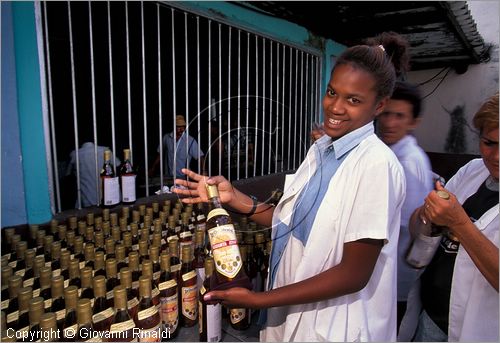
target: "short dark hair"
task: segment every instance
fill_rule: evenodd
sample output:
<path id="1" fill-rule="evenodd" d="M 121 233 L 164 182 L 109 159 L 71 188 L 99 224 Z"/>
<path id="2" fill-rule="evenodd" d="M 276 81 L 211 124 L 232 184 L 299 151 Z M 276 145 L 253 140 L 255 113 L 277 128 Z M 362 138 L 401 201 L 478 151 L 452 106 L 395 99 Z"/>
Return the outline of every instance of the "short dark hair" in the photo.
<path id="1" fill-rule="evenodd" d="M 402 81 L 397 81 L 392 95 L 390 99 L 399 100 L 403 100 L 409 102 L 412 106 L 413 118 L 418 118 L 421 112 L 422 102 L 421 93 L 418 87 L 410 83 Z"/>

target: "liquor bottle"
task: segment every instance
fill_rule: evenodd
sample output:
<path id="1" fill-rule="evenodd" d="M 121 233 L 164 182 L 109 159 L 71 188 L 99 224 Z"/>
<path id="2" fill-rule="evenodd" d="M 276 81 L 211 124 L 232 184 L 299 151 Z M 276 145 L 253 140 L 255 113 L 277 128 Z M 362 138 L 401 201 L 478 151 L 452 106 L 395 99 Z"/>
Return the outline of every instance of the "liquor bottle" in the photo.
<path id="1" fill-rule="evenodd" d="M 109 208 L 117 205 L 120 201 L 120 194 L 119 181 L 115 174 L 113 165 L 111 161 L 111 151 L 107 150 L 104 153 L 104 163 L 100 174 L 102 195 L 101 202 L 102 206 Z"/>
<path id="2" fill-rule="evenodd" d="M 196 216 L 195 220 L 196 219 L 195 223 L 196 229 L 202 229 L 204 232 L 206 229 L 206 219 L 204 207 L 203 208 L 203 203 L 197 203 Z"/>
<path id="3" fill-rule="evenodd" d="M 31 250 L 32 249 L 36 248 L 36 244 L 37 244 L 36 240 L 37 234 L 39 230 L 39 225 L 35 224 L 31 224 L 30 227 L 30 237 L 28 241 L 28 246 Z"/>
<path id="4" fill-rule="evenodd" d="M 166 339 L 172 339 L 177 337 L 180 328 L 179 325 L 179 299 L 178 294 L 177 279 L 173 278 L 170 269 L 170 257 L 167 253 L 163 253 L 160 255 L 161 263 L 161 272 L 159 280 L 158 288 L 160 292 L 160 312 L 162 324 L 162 335 Z"/>
<path id="5" fill-rule="evenodd" d="M 73 258 L 78 260 L 83 263 L 83 267 L 85 263 L 85 256 L 83 252 L 83 237 L 81 236 L 76 236 L 74 242 L 74 256 Z"/>
<path id="6" fill-rule="evenodd" d="M 39 326 L 40 318 L 44 313 L 44 301 L 42 297 L 33 297 L 29 302 L 29 308 L 28 313 L 30 325 L 29 323 L 29 337 L 38 337 L 34 335 L 39 334 L 40 328 Z"/>
<path id="7" fill-rule="evenodd" d="M 68 285 L 69 279 L 70 278 L 69 273 L 69 264 L 71 256 L 70 251 L 66 250 L 62 251 L 61 252 L 60 262 L 61 268 L 60 275 L 64 277 L 65 283 L 65 287 L 69 286 Z"/>
<path id="8" fill-rule="evenodd" d="M 28 243 L 25 241 L 19 241 L 16 245 L 16 253 L 18 257 L 14 270 L 14 271 L 17 275 L 24 276 L 19 273 L 17 273 L 25 269 L 26 265 L 25 258 L 25 253 L 28 247 Z"/>
<path id="9" fill-rule="evenodd" d="M 121 232 L 119 227 L 117 226 L 113 226 L 111 230 L 111 235 L 112 239 L 116 242 L 114 243 L 117 244 L 121 243 Z"/>
<path id="10" fill-rule="evenodd" d="M 53 236 L 51 235 L 47 235 L 45 236 L 44 237 L 44 253 L 45 261 L 47 262 L 51 262 L 52 260 L 51 249 L 53 241 Z"/>
<path id="11" fill-rule="evenodd" d="M 81 288 L 78 289 L 78 296 L 81 298 L 86 298 L 90 299 L 92 307 L 94 304 L 94 293 L 92 283 L 92 269 L 89 267 L 85 267 L 80 270 L 81 278 Z"/>
<path id="12" fill-rule="evenodd" d="M 76 337 L 76 341 L 100 342 L 102 340 L 98 337 L 92 337 L 91 332 L 93 331 L 92 314 L 92 306 L 90 300 L 87 298 L 83 298 L 77 301 L 77 317 L 78 329 Z"/>
<path id="13" fill-rule="evenodd" d="M 50 308 L 52 304 L 51 285 L 52 272 L 50 267 L 43 266 L 40 270 L 40 285 L 39 294 L 40 296 L 44 298 L 44 305 L 46 310 Z M 35 292 L 34 296 L 38 296 L 39 295 Z"/>
<path id="14" fill-rule="evenodd" d="M 206 257 L 205 250 L 205 233 L 204 229 L 197 227 L 195 234 L 195 246 L 193 264 L 193 268 L 195 269 L 197 277 L 197 288 L 200 289 L 205 279 L 205 266 L 204 262 Z"/>
<path id="15" fill-rule="evenodd" d="M 189 228 L 189 214 L 185 212 L 182 215 L 182 222 L 181 229 L 179 233 L 179 243 L 180 247 L 179 248 L 181 252 L 183 251 L 183 247 L 187 246 L 191 249 L 189 250 L 191 251 L 193 244 L 193 239 L 192 234 Z M 183 262 L 182 257 L 180 261 Z M 181 258 L 183 255 L 181 253 Z M 191 258 L 188 259 L 191 260 Z"/>
<path id="16" fill-rule="evenodd" d="M 124 156 L 124 160 L 121 165 L 119 172 L 120 176 L 122 195 L 122 203 L 127 204 L 133 204 L 136 200 L 136 172 L 130 160 L 130 149 L 124 149 L 123 152 Z"/>
<path id="17" fill-rule="evenodd" d="M 85 238 L 84 242 L 85 244 L 94 243 L 95 238 L 93 226 L 87 226 L 86 225 L 84 238 Z M 95 251 L 95 247 L 94 245 L 94 249 Z"/>
<path id="18" fill-rule="evenodd" d="M 60 276 L 54 276 L 51 281 L 51 289 L 52 303 L 49 311 L 47 312 L 52 312 L 56 314 L 57 324 L 58 329 L 61 331 L 64 323 L 65 313 L 65 303 L 63 295 L 64 293 L 64 282 L 63 277 L 59 275 Z"/>
<path id="19" fill-rule="evenodd" d="M 71 254 L 74 254 L 74 241 L 76 236 L 75 231 L 69 231 L 66 233 L 67 243 L 67 250 L 69 250 Z"/>
<path id="20" fill-rule="evenodd" d="M 87 224 L 85 220 L 79 220 L 78 223 L 78 235 L 84 237 L 86 232 Z"/>
<path id="21" fill-rule="evenodd" d="M 210 278 L 213 277 L 213 273 L 215 268 L 213 258 L 209 256 L 205 259 L 204 264 L 205 273 L 204 271 L 205 278 L 199 290 L 198 302 L 199 310 L 198 308 L 199 318 L 199 341 L 204 342 L 217 342 L 221 340 L 221 329 L 222 309 L 220 304 L 207 304 L 203 299 L 204 294 L 210 291 L 210 285 L 211 281 Z"/>
<path id="22" fill-rule="evenodd" d="M 128 258 L 129 256 L 129 267 L 132 273 L 132 288 L 134 289 L 138 289 L 139 283 L 139 277 L 141 276 L 141 272 L 139 269 L 139 257 L 138 252 L 134 251 L 130 253 L 129 252 Z"/>
<path id="23" fill-rule="evenodd" d="M 117 244 L 115 248 L 115 252 L 117 263 L 117 269 L 119 272 L 122 268 L 127 267 L 128 267 L 128 265 L 125 259 L 126 253 L 125 245 L 121 244 Z"/>
<path id="24" fill-rule="evenodd" d="M 128 256 L 129 253 L 132 252 L 132 236 L 131 232 L 124 232 L 122 235 L 122 243 L 125 249 L 125 256 Z M 116 250 L 116 248 L 114 249 Z M 116 253 L 116 251 L 114 252 Z"/>
<path id="25" fill-rule="evenodd" d="M 89 226 L 93 226 L 95 222 L 94 219 L 95 217 L 93 212 L 88 212 L 86 215 L 86 219 L 88 227 Z"/>
<path id="26" fill-rule="evenodd" d="M 417 235 L 411 243 L 406 256 L 406 262 L 415 268 L 420 269 L 428 265 L 431 261 L 441 241 L 443 232 L 447 229 L 444 227 L 435 225 L 429 221 L 422 218 L 417 218 L 416 222 L 417 228 Z M 438 196 L 445 200 L 449 200 L 450 196 L 446 191 L 437 191 Z"/>
<path id="27" fill-rule="evenodd" d="M 41 268 L 45 266 L 45 260 L 43 256 L 36 256 L 34 261 L 33 270 L 33 274 L 34 274 L 32 278 L 26 278 L 23 282 L 23 286 L 26 287 L 31 286 L 33 289 L 33 294 L 38 294 L 33 296 L 38 296 L 41 287 L 40 280 L 40 272 Z"/>
<path id="28" fill-rule="evenodd" d="M 142 276 L 146 276 L 151 279 L 152 289 L 152 295 L 153 303 L 156 305 L 160 304 L 159 303 L 159 291 L 157 285 L 157 284 L 153 279 L 153 265 L 151 260 L 144 260 L 142 264 Z"/>
<path id="29" fill-rule="evenodd" d="M 149 250 L 149 255 L 153 265 L 153 280 L 155 285 L 158 285 L 158 281 L 161 273 L 161 268 L 159 258 L 159 247 L 157 246 L 151 246 Z"/>
<path id="30" fill-rule="evenodd" d="M 41 315 L 39 324 L 40 328 L 40 332 L 39 334 L 41 337 L 41 341 L 51 342 L 55 342 L 59 341 L 59 332 L 57 327 L 56 314 L 51 312 L 45 313 Z"/>
<path id="31" fill-rule="evenodd" d="M 44 241 L 46 233 L 42 230 L 39 230 L 37 233 L 37 241 L 35 250 L 36 254 L 36 256 L 45 254 L 44 253 Z"/>
<path id="32" fill-rule="evenodd" d="M 176 228 L 175 219 L 173 215 L 170 215 L 168 218 L 167 240 L 167 244 L 168 243 L 172 240 L 178 240 L 179 238 L 178 233 L 177 235 Z"/>
<path id="33" fill-rule="evenodd" d="M 106 276 L 106 270 L 104 258 L 104 253 L 101 251 L 99 251 L 95 253 L 94 258 L 93 276 L 100 276 L 98 275 Z"/>
<path id="34" fill-rule="evenodd" d="M 139 341 L 154 341 L 159 342 L 161 337 L 159 337 L 158 332 L 161 323 L 160 314 L 157 307 L 153 303 L 151 291 L 151 279 L 146 276 L 141 276 L 139 280 L 139 293 L 140 297 L 139 301 L 138 312 L 134 320 L 136 324 L 136 327 L 140 329 L 139 337 Z"/>
<path id="35" fill-rule="evenodd" d="M 111 238 L 107 238 L 105 242 L 105 247 L 106 259 L 110 258 L 114 258 L 116 257 L 115 252 L 115 241 Z"/>
<path id="36" fill-rule="evenodd" d="M 113 302 L 113 289 L 120 284 L 120 282 L 117 276 L 117 272 L 116 259 L 112 258 L 106 260 L 106 275 L 107 279 L 106 284 L 106 288 L 107 292 L 106 297 L 109 305 L 111 306 Z"/>
<path id="37" fill-rule="evenodd" d="M 148 260 L 149 259 L 148 250 L 148 241 L 144 239 L 141 239 L 139 242 L 139 260 L 140 264 L 142 264 L 144 260 Z"/>
<path id="38" fill-rule="evenodd" d="M 65 282 L 65 287 L 73 285 L 77 287 L 79 289 L 81 288 L 82 284 L 80 276 L 80 263 L 78 259 L 71 259 L 69 263 L 69 280 L 66 285 L 66 279 Z M 92 269 L 89 267 L 84 267 L 87 268 Z M 82 270 L 84 269 L 83 267 Z"/>
<path id="39" fill-rule="evenodd" d="M 211 289 L 225 289 L 233 287 L 243 287 L 251 289 L 252 285 L 245 273 L 236 237 L 234 228 L 231 219 L 226 210 L 223 209 L 220 202 L 218 190 L 215 185 L 207 185 L 207 192 L 210 203 L 211 209 L 207 217 L 207 230 L 216 267 L 215 276 L 212 280 L 213 284 Z"/>
<path id="40" fill-rule="evenodd" d="M 95 217 L 94 222 L 94 226 L 96 231 L 103 232 L 104 235 L 103 228 L 103 218 L 100 216 L 97 217 Z"/>
<path id="41" fill-rule="evenodd" d="M 246 330 L 250 326 L 251 316 L 251 310 L 247 308 L 230 308 L 229 311 L 229 316 L 231 327 L 236 330 Z M 252 246 L 248 244 L 240 247 L 241 258 L 244 262 L 244 267 L 246 274 L 253 283 L 257 274 L 257 270 L 248 255 L 247 250 Z"/>
<path id="42" fill-rule="evenodd" d="M 91 267 L 92 269 L 96 269 L 94 268 L 95 254 L 94 245 L 91 243 L 87 243 L 85 246 L 84 250 L 85 252 L 85 266 L 87 267 Z"/>
<path id="43" fill-rule="evenodd" d="M 77 321 L 77 316 L 76 309 L 78 297 L 78 290 L 76 286 L 68 286 L 64 291 L 65 307 L 66 313 L 63 324 L 62 329 L 64 341 L 74 341 L 75 335 L 77 331 L 78 326 Z"/>
<path id="44" fill-rule="evenodd" d="M 6 310 L 8 308 L 10 295 L 9 297 L 9 277 L 13 275 L 13 271 L 12 267 L 11 267 L 7 265 L 7 266 L 1 268 L 1 288 L 1 298 L 2 302 L 1 303 L 1 307 L 2 311 Z"/>
<path id="45" fill-rule="evenodd" d="M 19 289 L 18 294 L 18 298 L 19 306 L 18 310 L 6 316 L 7 327 L 10 327 L 17 331 L 29 331 L 29 302 L 32 298 L 33 293 L 31 287 L 24 287 Z"/>
<path id="46" fill-rule="evenodd" d="M 61 252 L 61 246 L 59 241 L 54 241 L 56 242 L 52 242 L 51 251 L 51 267 L 53 274 L 53 276 L 59 276 L 61 272 L 60 256 Z"/>
<path id="47" fill-rule="evenodd" d="M 10 265 L 11 263 L 11 267 L 15 269 L 17 263 L 18 257 L 16 247 L 17 249 L 17 243 L 21 241 L 21 237 L 19 234 L 16 234 L 12 235 L 10 243 L 11 247 L 11 252 L 9 262 Z"/>
<path id="48" fill-rule="evenodd" d="M 173 275 L 174 278 L 179 282 L 180 282 L 180 276 L 181 262 L 179 257 L 178 248 L 178 240 L 172 239 L 174 240 L 169 241 L 168 246 L 169 244 L 170 264 L 170 270 Z"/>
<path id="49" fill-rule="evenodd" d="M 100 231 L 96 231 L 94 234 L 95 252 L 101 251 L 102 252 L 106 254 L 107 252 L 104 246 L 104 236 L 103 232 Z"/>
<path id="50" fill-rule="evenodd" d="M 180 322 L 183 327 L 190 327 L 196 324 L 198 319 L 197 310 L 197 286 L 196 273 L 192 266 L 191 255 L 191 247 L 186 245 L 182 249 L 182 261 L 183 259 L 181 270 L 181 309 Z"/>
<path id="51" fill-rule="evenodd" d="M 137 289 L 132 289 L 132 274 L 130 268 L 125 267 L 120 270 L 120 284 L 126 288 L 127 296 L 127 306 L 129 314 L 133 319 L 137 313 L 138 309 L 138 293 Z"/>
<path id="52" fill-rule="evenodd" d="M 95 297 L 93 309 L 93 314 L 92 318 L 94 329 L 98 331 L 105 331 L 109 330 L 112 321 L 114 313 L 113 308 L 109 306 L 106 300 L 106 292 L 105 277 L 101 275 L 94 278 L 93 281 L 93 288 Z"/>
<path id="53" fill-rule="evenodd" d="M 8 281 L 9 299 L 8 306 L 5 312 L 7 315 L 7 326 L 11 328 L 10 323 L 14 322 L 17 318 L 19 306 L 18 295 L 19 290 L 22 286 L 22 278 L 18 275 L 14 275 L 9 276 Z"/>
<path id="54" fill-rule="evenodd" d="M 127 298 L 126 291 L 125 287 L 119 285 L 113 290 L 114 294 L 114 306 L 115 314 L 111 325 L 109 330 L 112 337 L 107 341 L 131 341 L 135 339 L 133 333 L 136 326 L 134 321 L 129 315 L 127 307 Z"/>
<path id="55" fill-rule="evenodd" d="M 24 271 L 17 271 L 16 274 L 22 276 L 23 278 L 23 287 L 32 286 L 30 285 L 24 285 L 24 282 L 34 277 L 34 268 L 33 270 L 35 255 L 35 251 L 32 249 L 27 249 L 25 252 L 25 261 L 26 265 Z"/>
<path id="56" fill-rule="evenodd" d="M 59 237 L 59 241 L 61 242 L 61 249 L 67 249 L 68 245 L 67 238 L 67 229 L 66 225 L 63 224 L 58 226 L 58 232 L 57 236 Z"/>
<path id="57" fill-rule="evenodd" d="M 256 284 L 255 282 L 254 287 L 254 291 L 259 292 L 264 290 L 264 281 L 267 276 L 267 268 L 264 262 L 266 258 L 265 254 L 264 239 L 264 234 L 261 232 L 257 232 L 255 235 L 255 246 L 253 250 L 253 254 L 256 265 L 258 271 Z"/>

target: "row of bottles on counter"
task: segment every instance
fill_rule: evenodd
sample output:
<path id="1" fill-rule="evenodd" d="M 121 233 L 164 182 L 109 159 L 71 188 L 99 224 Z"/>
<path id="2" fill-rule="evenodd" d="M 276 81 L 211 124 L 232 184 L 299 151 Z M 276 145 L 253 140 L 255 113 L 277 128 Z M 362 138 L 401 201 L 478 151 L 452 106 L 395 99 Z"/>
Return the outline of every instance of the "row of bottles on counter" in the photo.
<path id="1" fill-rule="evenodd" d="M 180 328 L 199 325 L 200 340 L 219 341 L 222 316 L 227 316 L 233 328 L 240 330 L 248 328 L 250 321 L 250 309 L 221 309 L 220 305 L 204 304 L 202 295 L 210 290 L 239 286 L 262 290 L 267 274 L 268 261 L 271 244 L 266 230 L 258 231 L 256 224 L 243 217 L 239 223 L 232 224 L 228 214 L 219 204 L 215 187 L 207 217 L 202 203 L 194 208 L 166 200 L 161 211 L 157 202 L 150 207 L 142 205 L 136 211 L 124 206 L 120 214 L 104 209 L 100 216 L 89 212 L 84 218 L 70 217 L 66 225 L 53 220 L 45 230 L 35 225 L 31 225 L 29 238 L 25 241 L 11 229 L 3 229 L 10 253 L 2 255 L 2 318 L 6 321 L 1 328 L 15 330 L 20 335 L 27 335 L 40 329 L 46 330 L 54 325 L 63 333 L 68 334 L 77 327 L 90 327 L 97 332 L 135 332 L 139 340 L 141 333 L 151 337 L 153 332 L 159 332 L 155 339 L 167 340 L 176 337 Z M 60 340 L 68 340 L 72 338 L 67 335 Z M 114 340 L 108 336 L 103 340 Z"/>
<path id="2" fill-rule="evenodd" d="M 124 149 L 123 152 L 124 160 L 118 169 L 118 175 L 115 174 L 111 151 L 109 150 L 104 151 L 104 163 L 100 172 L 101 184 L 101 203 L 103 207 L 112 207 L 117 205 L 121 202 L 124 204 L 133 204 L 136 200 L 136 178 L 137 174 L 131 162 L 129 149 Z"/>

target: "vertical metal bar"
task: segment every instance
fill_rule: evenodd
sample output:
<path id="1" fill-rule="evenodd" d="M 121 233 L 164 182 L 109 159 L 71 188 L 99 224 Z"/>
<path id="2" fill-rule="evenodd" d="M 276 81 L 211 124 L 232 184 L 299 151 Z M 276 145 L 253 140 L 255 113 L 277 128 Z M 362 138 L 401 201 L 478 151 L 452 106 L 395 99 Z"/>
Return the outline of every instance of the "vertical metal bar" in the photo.
<path id="1" fill-rule="evenodd" d="M 237 89 L 238 98 L 237 102 L 238 124 L 237 123 L 238 136 L 238 138 L 240 134 L 241 118 L 241 86 L 240 88 L 241 80 L 241 68 L 240 70 L 241 64 L 241 30 L 238 30 L 238 72 L 237 70 L 238 76 L 238 84 Z M 238 151 L 237 158 L 237 179 L 241 178 L 240 177 L 240 155 Z"/>
<path id="2" fill-rule="evenodd" d="M 265 166 L 264 159 L 265 137 L 265 121 L 266 101 L 267 103 L 266 94 L 266 54 L 265 56 L 266 51 L 265 50 L 266 40 L 263 36 L 263 67 L 262 65 L 263 73 L 263 91 L 262 89 L 263 98 L 262 121 L 262 138 L 261 145 L 262 143 L 261 154 L 261 175 L 264 175 L 264 164 Z"/>
<path id="3" fill-rule="evenodd" d="M 73 127 L 74 131 L 75 155 L 76 160 L 77 182 L 77 199 L 78 209 L 81 209 L 81 196 L 80 175 L 78 145 L 78 120 L 76 100 L 76 89 L 75 74 L 74 53 L 73 36 L 72 27 L 71 8 L 70 1 L 68 1 L 68 20 L 69 28 L 70 50 L 71 74 L 72 91 L 73 113 L 73 117 L 74 123 Z"/>
<path id="4" fill-rule="evenodd" d="M 158 119 L 159 123 L 160 159 L 160 194 L 163 193 L 163 188 L 164 184 L 163 179 L 163 134 L 162 130 L 163 126 L 162 117 L 163 117 L 162 110 L 162 85 L 161 52 L 161 33 L 160 10 L 160 5 L 161 4 L 157 3 L 157 46 L 158 80 Z"/>
<path id="5" fill-rule="evenodd" d="M 283 74 L 282 83 L 282 113 L 281 130 L 280 134 L 282 139 L 281 142 L 281 170 L 279 171 L 283 172 L 284 168 L 284 133 L 285 117 L 284 113 L 285 113 L 285 63 L 285 46 L 283 43 L 282 58 L 282 76 Z"/>
<path id="6" fill-rule="evenodd" d="M 196 30 L 197 62 L 197 128 L 198 126 L 197 134 L 198 150 L 197 154 L 198 158 L 197 160 L 198 164 L 198 172 L 202 175 L 201 160 L 201 139 L 200 132 L 201 134 L 200 115 L 200 48 L 199 44 L 200 40 L 199 33 L 199 15 L 196 18 Z"/>
<path id="7" fill-rule="evenodd" d="M 100 191 L 100 181 L 98 161 L 98 154 L 97 123 L 96 105 L 95 82 L 95 73 L 94 56 L 93 35 L 92 16 L 91 1 L 88 2 L 89 12 L 89 24 L 90 46 L 90 52 L 91 74 L 92 105 L 93 129 L 94 147 L 95 177 L 98 182 L 96 182 L 97 205 L 100 205 L 101 198 Z"/>
<path id="8" fill-rule="evenodd" d="M 296 128 L 297 124 L 298 113 L 297 109 L 298 97 L 297 93 L 298 77 L 298 51 L 296 48 L 295 53 L 295 86 L 294 107 L 294 125 Z M 296 140 L 298 135 L 294 135 L 293 156 L 293 168 L 296 169 L 296 159 L 297 145 L 298 145 Z"/>
<path id="9" fill-rule="evenodd" d="M 219 22 L 218 27 L 218 53 L 219 58 L 218 73 L 219 94 L 218 109 L 219 133 L 219 137 L 222 137 L 222 73 L 221 68 L 222 70 L 221 51 L 221 25 Z M 219 169 L 219 173 L 221 176 L 222 172 L 222 157 L 218 159 Z"/>
<path id="10" fill-rule="evenodd" d="M 184 11 L 184 27 L 185 33 L 184 31 L 185 41 L 185 104 L 186 112 L 185 116 L 187 125 L 186 126 L 186 132 L 184 133 L 186 140 L 186 163 L 185 168 L 189 168 L 189 162 L 190 158 L 189 149 L 189 128 L 190 124 L 189 115 L 189 102 L 188 98 L 189 92 L 189 70 L 188 65 L 189 67 L 188 44 L 188 31 L 187 27 L 188 13 Z"/>
<path id="11" fill-rule="evenodd" d="M 111 27 L 110 2 L 107 0 L 107 8 L 108 30 L 108 40 L 109 66 L 110 88 L 110 94 L 111 116 L 111 123 L 112 139 L 113 161 L 113 165 L 115 176 L 116 174 L 116 152 L 115 131 L 114 108 L 114 93 L 113 70 L 112 48 Z"/>
<path id="12" fill-rule="evenodd" d="M 317 101 L 317 106 L 319 110 L 318 111 L 319 115 L 323 116 L 322 99 L 323 95 L 321 90 L 322 70 L 322 62 L 323 62 L 322 58 L 318 57 L 317 72 L 317 97 L 316 95 Z"/>
<path id="13" fill-rule="evenodd" d="M 254 142 L 253 153 L 253 177 L 257 176 L 256 175 L 256 158 L 258 142 L 257 139 L 258 122 L 259 98 L 259 71 L 258 48 L 258 37 L 259 36 L 255 35 L 255 51 L 256 69 L 255 76 L 256 74 L 256 79 L 255 83 L 256 85 L 256 89 L 255 93 L 256 97 L 255 123 L 253 131 L 254 131 L 254 137 L 253 144 Z"/>
<path id="14" fill-rule="evenodd" d="M 299 126 L 299 134 L 298 136 L 300 141 L 299 144 L 299 161 L 302 161 L 302 147 L 303 143 L 301 137 L 302 137 L 303 111 L 303 79 L 304 59 L 304 53 L 305 52 L 301 51 L 301 61 L 300 70 L 301 74 L 300 81 L 301 79 L 300 86 L 300 105 Z"/>
<path id="15" fill-rule="evenodd" d="M 44 2 L 38 5 L 43 6 L 45 21 L 44 20 L 45 36 L 44 34 L 45 41 L 46 57 L 47 73 L 48 87 L 49 109 L 50 121 L 51 141 L 53 160 L 52 158 L 56 192 L 56 211 L 61 213 L 61 201 L 59 179 L 59 175 L 57 163 L 58 160 L 57 155 L 57 146 L 55 132 L 55 123 L 54 116 L 53 97 L 52 82 L 51 73 L 50 52 L 48 26 L 48 20 L 46 7 L 48 3 Z"/>
<path id="16" fill-rule="evenodd" d="M 307 129 L 308 131 L 307 123 L 310 116 L 308 109 L 309 95 L 308 89 L 309 87 L 309 54 L 306 53 L 306 68 L 305 75 L 306 79 L 305 84 L 305 110 L 304 131 L 305 135 L 304 144 L 304 148 L 305 152 L 307 151 L 309 144 L 310 139 L 307 139 Z"/>
<path id="17" fill-rule="evenodd" d="M 232 30 L 231 26 L 229 26 L 228 53 L 228 102 L 227 100 L 228 106 L 228 131 L 229 129 L 228 136 L 228 154 L 227 158 L 228 172 L 228 179 L 231 180 L 231 138 L 232 133 L 231 110 L 230 104 L 231 100 L 231 38 Z"/>
<path id="18" fill-rule="evenodd" d="M 173 150 L 174 154 L 173 155 L 173 167 L 171 171 L 173 179 L 177 178 L 176 177 L 176 162 L 177 152 L 176 129 L 176 96 L 176 72 L 175 74 L 176 69 L 175 64 L 176 66 L 175 53 L 175 35 L 174 8 L 171 8 L 171 12 L 172 42 L 172 90 L 173 102 L 172 100 L 173 108 L 172 116 L 173 122 L 173 141 L 174 145 Z M 168 153 L 168 146 L 167 148 L 167 155 Z M 168 156 L 167 159 L 168 162 Z"/>
<path id="19" fill-rule="evenodd" d="M 292 115 L 292 108 L 291 104 L 292 94 L 292 71 L 293 67 L 292 54 L 292 47 L 290 47 L 290 58 L 289 85 L 289 92 L 288 90 L 289 98 L 289 106 L 288 104 L 289 110 L 288 120 L 289 128 L 288 150 L 287 159 L 287 170 L 290 170 L 290 163 L 291 159 L 290 156 L 292 143 L 291 142 L 292 133 L 291 129 Z"/>
<path id="20" fill-rule="evenodd" d="M 148 138 L 147 129 L 147 112 L 146 89 L 146 78 L 145 45 L 144 22 L 144 5 L 142 0 L 141 3 L 141 41 L 142 63 L 142 72 L 143 94 L 143 114 L 144 136 L 144 150 L 145 166 L 144 170 L 145 176 L 145 180 L 146 196 L 149 196 L 149 192 L 148 165 L 148 147 L 147 136 Z"/>
<path id="21" fill-rule="evenodd" d="M 249 77 L 250 55 L 250 34 L 251 33 L 247 32 L 247 64 L 246 75 L 247 73 L 246 82 L 246 116 L 245 121 L 246 119 L 245 132 L 247 132 L 249 124 L 249 104 L 250 98 L 249 81 L 250 77 Z M 245 178 L 248 178 L 248 141 L 246 138 L 245 155 L 246 159 L 247 157 L 247 161 L 245 164 Z M 238 154 L 239 152 L 239 142 L 238 143 Z M 238 140 L 241 138 L 238 134 Z"/>
<path id="22" fill-rule="evenodd" d="M 270 44 L 270 70 L 269 83 L 270 95 L 269 112 L 270 110 L 269 117 L 269 127 L 268 131 L 269 141 L 269 145 L 270 149 L 268 151 L 268 163 L 267 174 L 271 174 L 271 150 L 272 134 L 272 130 L 273 102 L 273 77 L 272 79 L 273 73 L 273 42 L 271 39 Z"/>
<path id="23" fill-rule="evenodd" d="M 213 145 L 212 144 L 211 129 L 212 121 L 212 112 L 211 89 L 211 43 L 212 45 L 211 38 L 211 20 L 208 20 L 208 111 L 209 123 L 208 138 L 209 146 Z M 208 174 L 212 177 L 212 167 L 211 169 L 212 162 L 212 158 L 213 154 L 211 154 L 208 163 Z"/>
<path id="24" fill-rule="evenodd" d="M 278 42 L 276 45 L 276 61 L 277 63 L 276 70 L 276 121 L 275 126 L 272 131 L 275 135 L 275 166 L 274 170 L 275 174 L 277 172 L 278 156 L 278 138 L 281 132 L 278 131 L 279 121 L 279 103 L 280 105 L 279 98 L 280 100 L 279 93 L 279 76 L 280 62 L 279 55 L 280 49 L 280 45 Z"/>
<path id="25" fill-rule="evenodd" d="M 129 142 L 130 156 L 130 160 L 132 164 L 134 163 L 133 156 L 134 156 L 133 151 L 133 139 L 132 133 L 133 131 L 132 126 L 131 93 L 130 69 L 130 45 L 129 31 L 128 8 L 128 2 L 125 2 L 125 12 L 126 34 L 126 43 L 127 77 L 127 100 L 128 126 Z"/>

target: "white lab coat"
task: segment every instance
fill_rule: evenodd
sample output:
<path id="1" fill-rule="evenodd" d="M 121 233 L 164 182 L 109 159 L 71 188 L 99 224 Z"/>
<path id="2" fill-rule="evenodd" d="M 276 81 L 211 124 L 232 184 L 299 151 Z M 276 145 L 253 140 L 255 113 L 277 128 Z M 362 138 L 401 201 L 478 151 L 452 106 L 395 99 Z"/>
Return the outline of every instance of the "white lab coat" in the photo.
<path id="1" fill-rule="evenodd" d="M 268 325 L 261 333 L 261 341 L 396 341 L 396 297 L 397 245 L 399 232 L 401 207 L 405 196 L 405 181 L 403 169 L 394 154 L 372 133 L 350 152 L 333 177 L 318 211 L 306 245 L 302 248 L 292 234 L 278 267 L 274 287 L 297 282 L 311 277 L 329 269 L 340 263 L 343 253 L 343 244 L 365 238 L 382 239 L 386 242 L 377 261 L 372 276 L 365 288 L 358 292 L 327 300 L 309 304 L 272 308 L 268 309 Z M 316 168 L 315 149 L 324 148 L 315 143 L 309 151 L 304 162 L 286 184 L 283 197 L 274 212 L 273 223 L 280 221 L 288 224 L 298 195 Z M 296 264 L 290 263 L 290 258 L 295 258 Z"/>
<path id="2" fill-rule="evenodd" d="M 450 297 L 450 306 L 448 336 L 448 341 L 499 341 L 499 294 L 487 281 L 476 266 L 464 248 L 460 245 L 455 262 Z M 460 203 L 464 203 L 467 198 L 474 194 L 490 174 L 485 166 L 482 159 L 474 159 L 460 169 L 450 180 L 446 185 L 446 189 L 455 194 Z M 402 323 L 398 337 L 399 341 L 407 341 L 411 339 L 416 328 L 421 307 L 420 298 L 420 285 L 418 281 L 415 286 L 410 292 L 408 299 L 408 308 Z M 499 205 L 497 204 L 487 211 L 475 224 L 479 230 L 498 247 L 499 243 Z"/>

